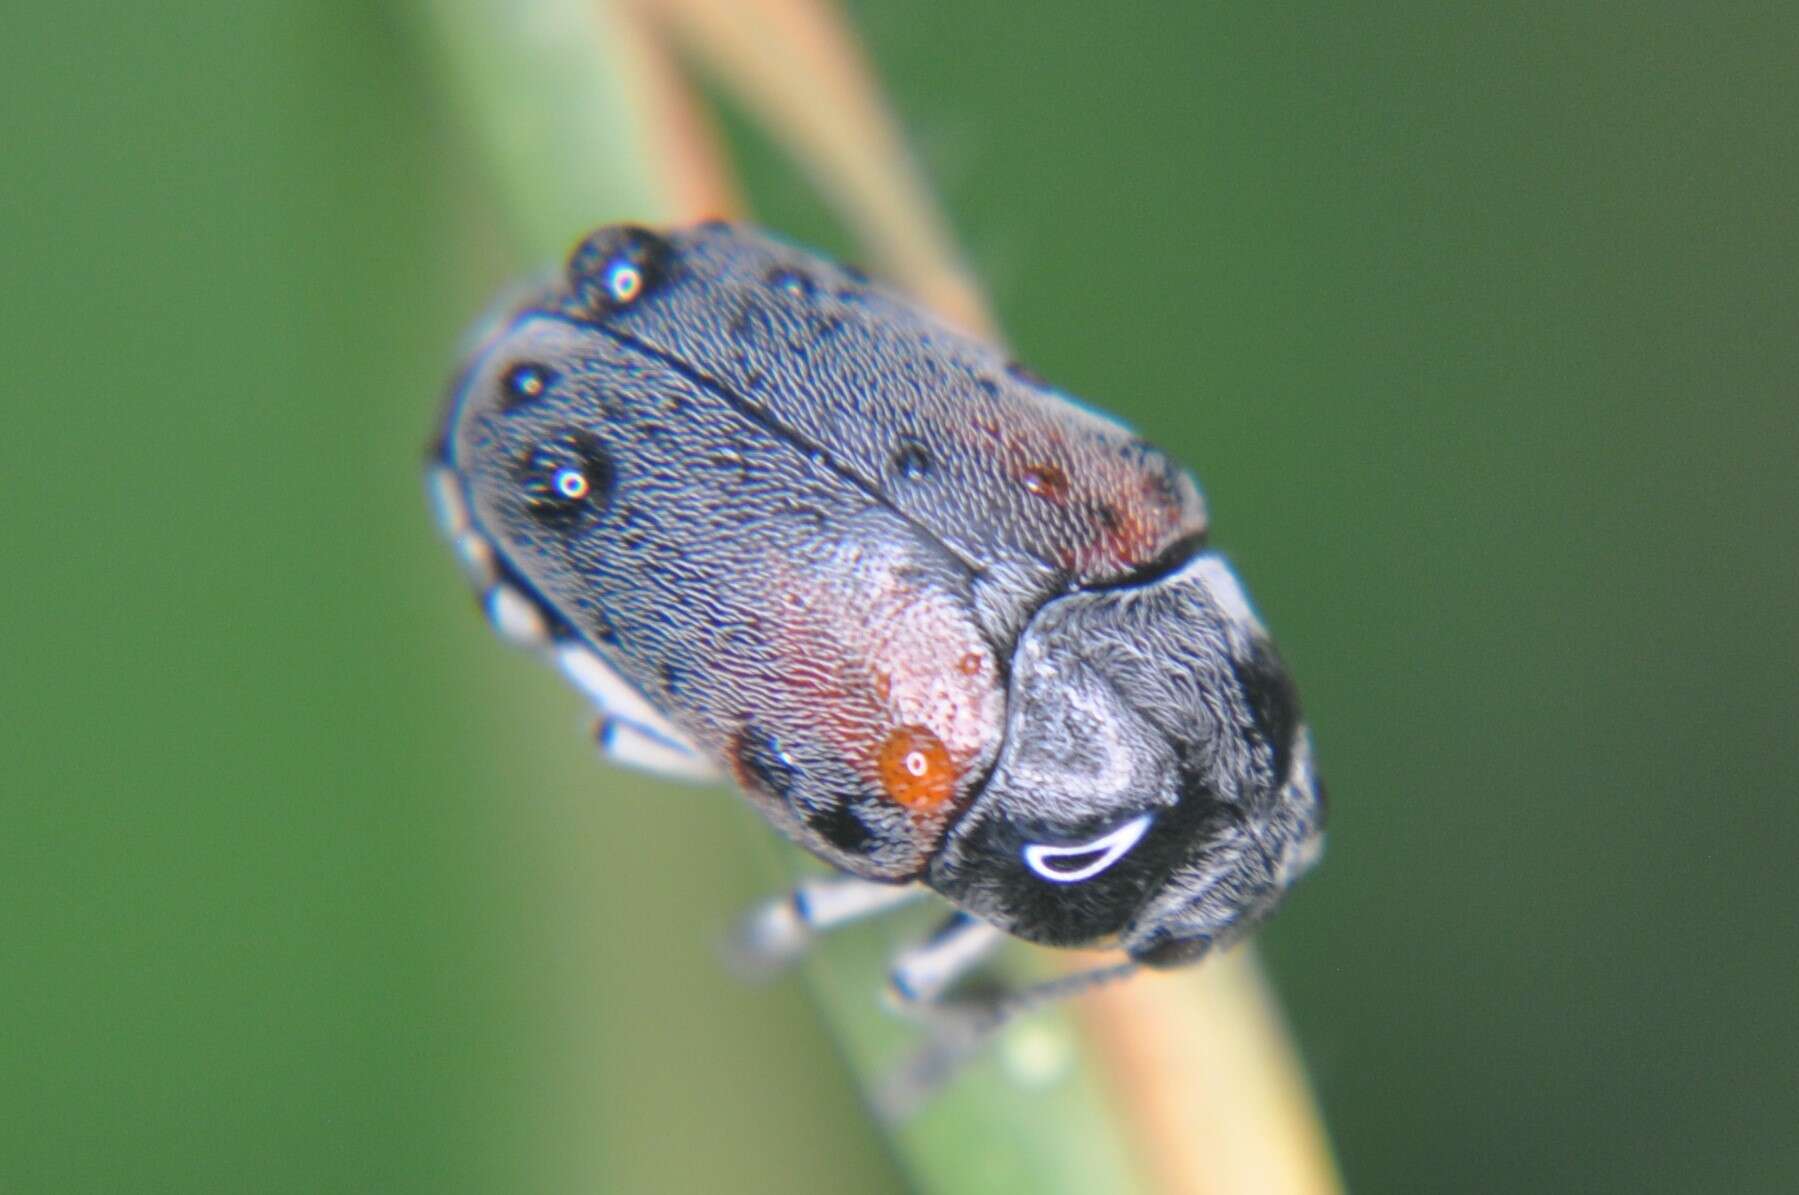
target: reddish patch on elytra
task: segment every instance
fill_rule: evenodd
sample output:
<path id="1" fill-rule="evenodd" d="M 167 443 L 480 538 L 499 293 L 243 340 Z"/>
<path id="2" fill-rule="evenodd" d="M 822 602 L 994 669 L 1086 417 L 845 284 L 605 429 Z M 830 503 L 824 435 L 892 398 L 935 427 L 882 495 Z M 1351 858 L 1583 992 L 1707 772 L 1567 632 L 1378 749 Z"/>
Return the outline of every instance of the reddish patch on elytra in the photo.
<path id="1" fill-rule="evenodd" d="M 1068 497 L 1069 483 L 1065 472 L 1058 466 L 1046 463 L 1029 465 L 1021 472 L 1019 480 L 1027 492 L 1034 496 L 1059 505 L 1065 503 Z"/>
<path id="2" fill-rule="evenodd" d="M 935 735 L 923 727 L 911 725 L 892 731 L 877 754 L 877 767 L 882 785 L 895 802 L 917 814 L 934 814 L 949 801 L 954 793 L 958 770 L 947 749 Z"/>
<path id="3" fill-rule="evenodd" d="M 1147 561 L 1174 533 L 1176 522 L 1137 503 L 1126 503 L 1122 509 L 1109 508 L 1111 517 L 1096 520 L 1101 528 L 1094 545 L 1094 554 L 1100 561 L 1134 567 Z"/>

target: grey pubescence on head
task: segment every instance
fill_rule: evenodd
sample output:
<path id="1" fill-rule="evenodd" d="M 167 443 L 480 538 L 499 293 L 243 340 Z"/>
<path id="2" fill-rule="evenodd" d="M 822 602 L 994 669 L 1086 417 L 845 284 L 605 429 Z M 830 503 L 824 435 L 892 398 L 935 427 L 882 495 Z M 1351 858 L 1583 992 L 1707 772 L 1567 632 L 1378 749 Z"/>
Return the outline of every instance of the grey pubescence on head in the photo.
<path id="1" fill-rule="evenodd" d="M 1306 732 L 1287 672 L 1223 557 L 1200 551 L 1180 568 L 1142 584 L 1071 594 L 1046 604 L 1027 624 L 1013 657 L 1005 743 L 985 786 L 952 830 L 926 877 L 933 888 L 1019 937 L 1054 945 L 1081 945 L 1112 937 L 1137 960 L 1153 966 L 1182 964 L 1254 926 L 1316 857 L 1323 814 Z"/>

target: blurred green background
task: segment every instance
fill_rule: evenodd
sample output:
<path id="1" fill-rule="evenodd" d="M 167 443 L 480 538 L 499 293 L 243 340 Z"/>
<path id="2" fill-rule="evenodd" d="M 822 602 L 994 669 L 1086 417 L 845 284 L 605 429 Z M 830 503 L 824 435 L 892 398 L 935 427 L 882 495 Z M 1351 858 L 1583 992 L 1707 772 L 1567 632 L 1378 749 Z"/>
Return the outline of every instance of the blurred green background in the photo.
<path id="1" fill-rule="evenodd" d="M 1799 1188 L 1799 758 L 1794 734 L 1799 325 L 1799 13 L 1774 5 L 1359 5 L 1304 17 L 1262 6 L 860 2 L 851 7 L 1019 353 L 1048 377 L 1117 411 L 1196 468 L 1231 550 L 1302 681 L 1335 805 L 1327 863 L 1262 937 L 1353 1188 L 1364 1190 L 1790 1191 Z M 424 513 L 416 467 L 463 324 L 519 265 L 409 10 L 331 0 L 313 5 L 20 6 L 0 61 L 5 365 L 4 801 L 0 808 L 0 1188 L 7 1191 L 896 1190 L 902 1184 L 798 988 L 743 989 L 718 969 L 712 940 L 764 876 L 749 818 L 725 793 L 667 790 L 594 763 L 574 698 L 483 629 Z M 745 176 L 769 224 L 840 249 L 796 174 L 734 120 Z"/>

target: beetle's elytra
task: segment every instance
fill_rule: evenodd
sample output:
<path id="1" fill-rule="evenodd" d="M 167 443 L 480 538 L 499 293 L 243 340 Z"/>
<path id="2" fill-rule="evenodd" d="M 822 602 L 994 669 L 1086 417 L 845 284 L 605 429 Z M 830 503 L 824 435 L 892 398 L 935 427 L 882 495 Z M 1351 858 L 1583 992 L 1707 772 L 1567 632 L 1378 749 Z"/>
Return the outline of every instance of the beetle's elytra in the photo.
<path id="1" fill-rule="evenodd" d="M 1057 947 L 1114 942 L 1132 963 L 1184 963 L 1257 922 L 1319 854 L 1323 804 L 1293 686 L 1228 563 L 1207 545 L 1206 511 L 1191 478 L 1159 450 L 857 273 L 743 228 L 710 224 L 672 232 L 606 227 L 575 250 L 563 279 L 505 314 L 474 351 L 455 387 L 432 472 L 440 516 L 500 632 L 546 655 L 602 708 L 601 741 L 624 763 L 692 776 L 730 775 L 784 834 L 857 880 L 817 887 L 764 926 L 777 938 L 895 903 L 895 885 L 923 885 L 951 901 L 963 915 L 901 971 L 909 994 L 939 992 L 991 929 Z"/>

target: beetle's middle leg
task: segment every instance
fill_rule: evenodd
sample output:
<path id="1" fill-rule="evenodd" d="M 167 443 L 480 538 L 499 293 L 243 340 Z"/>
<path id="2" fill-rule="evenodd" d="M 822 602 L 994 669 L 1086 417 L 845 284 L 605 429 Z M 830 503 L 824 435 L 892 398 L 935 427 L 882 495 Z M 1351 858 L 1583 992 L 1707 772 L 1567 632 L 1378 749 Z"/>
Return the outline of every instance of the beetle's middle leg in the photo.
<path id="1" fill-rule="evenodd" d="M 734 967 L 753 976 L 778 970 L 803 955 L 821 934 L 895 909 L 923 896 L 927 890 L 920 884 L 888 884 L 847 876 L 840 876 L 803 881 L 788 894 L 763 903 L 742 920 L 731 935 L 727 948 Z"/>

